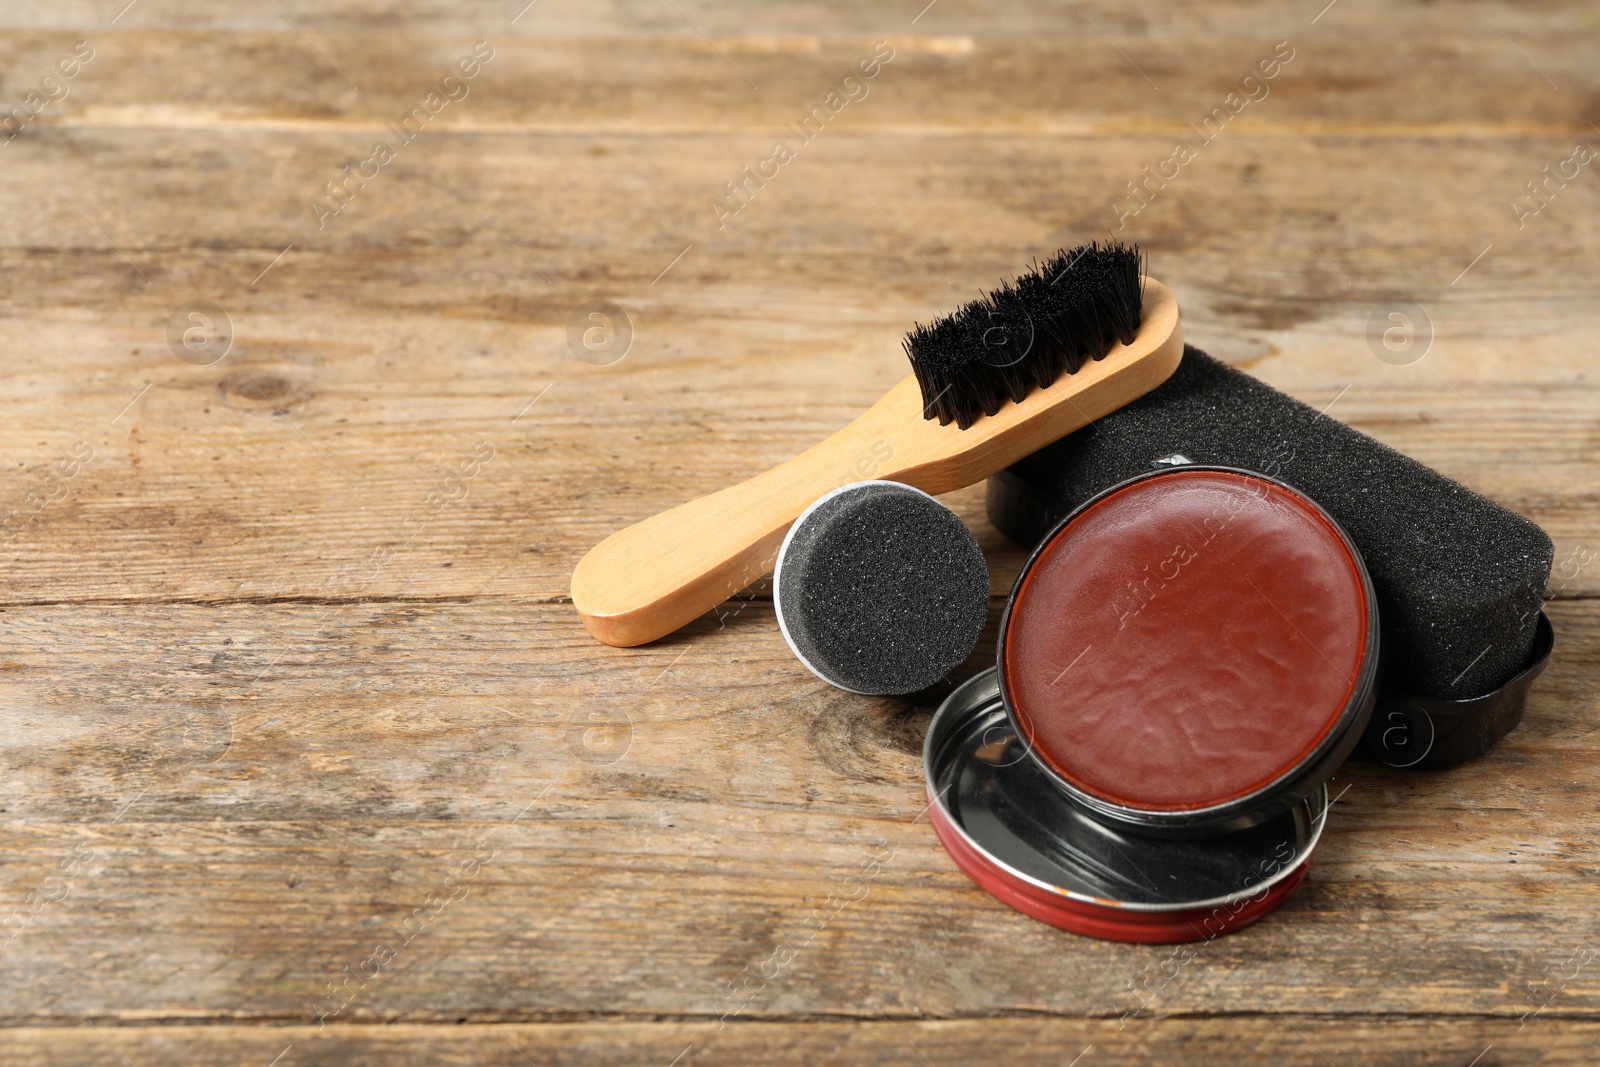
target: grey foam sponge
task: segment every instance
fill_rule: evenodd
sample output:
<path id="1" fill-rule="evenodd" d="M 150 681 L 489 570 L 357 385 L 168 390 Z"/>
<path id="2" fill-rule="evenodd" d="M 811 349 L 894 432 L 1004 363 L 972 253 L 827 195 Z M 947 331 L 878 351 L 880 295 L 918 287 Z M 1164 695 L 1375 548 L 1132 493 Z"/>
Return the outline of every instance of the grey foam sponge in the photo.
<path id="1" fill-rule="evenodd" d="M 1410 695 L 1459 700 L 1494 691 L 1527 664 L 1554 549 L 1542 528 L 1394 450 L 1189 346 L 1175 375 L 1147 395 L 1013 465 L 990 490 L 990 516 L 1001 530 L 1030 544 L 1040 531 L 1018 528 L 1017 512 L 1006 508 L 996 485 L 1035 494 L 1034 505 L 1063 513 L 1110 485 L 1149 470 L 1154 459 L 1178 452 L 1197 463 L 1243 467 L 1271 475 L 1303 491 L 1332 514 L 1357 544 L 1371 576 L 1380 607 L 1385 683 Z"/>
<path id="2" fill-rule="evenodd" d="M 987 618 L 990 590 L 986 561 L 972 533 L 958 516 L 919 490 L 891 482 L 864 482 L 847 486 L 821 498 L 793 525 L 780 553 L 774 579 L 774 596 L 779 622 L 792 649 L 807 667 L 830 684 L 859 693 L 883 695 L 912 693 L 937 683 L 971 654 Z"/>

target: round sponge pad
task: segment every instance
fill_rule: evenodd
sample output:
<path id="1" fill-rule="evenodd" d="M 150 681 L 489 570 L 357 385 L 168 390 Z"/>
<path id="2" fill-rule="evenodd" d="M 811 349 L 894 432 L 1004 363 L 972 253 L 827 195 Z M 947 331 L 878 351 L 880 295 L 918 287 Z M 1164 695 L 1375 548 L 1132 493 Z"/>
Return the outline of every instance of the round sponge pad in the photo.
<path id="1" fill-rule="evenodd" d="M 790 647 L 814 674 L 838 688 L 869 695 L 897 695 L 915 692 L 937 683 L 971 654 L 987 618 L 990 590 L 985 557 L 963 520 L 922 491 L 893 482 L 871 481 L 850 484 L 821 497 L 795 521 L 780 551 L 774 577 L 774 597 L 779 624 Z"/>

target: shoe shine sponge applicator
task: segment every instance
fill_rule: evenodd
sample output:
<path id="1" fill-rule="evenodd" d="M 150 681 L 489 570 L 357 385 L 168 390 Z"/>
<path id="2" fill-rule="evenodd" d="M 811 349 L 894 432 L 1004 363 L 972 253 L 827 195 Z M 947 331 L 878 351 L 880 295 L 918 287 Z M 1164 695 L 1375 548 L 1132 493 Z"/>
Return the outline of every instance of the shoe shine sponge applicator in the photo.
<path id="1" fill-rule="evenodd" d="M 1268 913 L 1298 884 L 1326 818 L 1326 781 L 1359 742 L 1375 703 L 1380 635 L 1375 595 L 1361 557 L 1340 526 L 1311 500 L 1275 479 L 1233 468 L 1188 466 L 1151 472 L 1121 483 L 1085 502 L 1044 537 L 1017 580 L 1001 622 L 996 667 L 956 691 L 936 713 L 924 750 L 934 827 L 958 864 L 984 889 L 1034 918 L 1090 936 L 1137 941 L 1192 941 L 1246 925 Z"/>
<path id="2" fill-rule="evenodd" d="M 805 510 L 788 531 L 775 566 L 773 594 L 778 622 L 787 643 L 805 666 L 827 683 L 854 693 L 902 696 L 939 682 L 971 654 L 987 618 L 990 590 L 986 561 L 972 533 L 959 517 L 923 491 L 887 480 L 852 483 L 822 496 Z"/>

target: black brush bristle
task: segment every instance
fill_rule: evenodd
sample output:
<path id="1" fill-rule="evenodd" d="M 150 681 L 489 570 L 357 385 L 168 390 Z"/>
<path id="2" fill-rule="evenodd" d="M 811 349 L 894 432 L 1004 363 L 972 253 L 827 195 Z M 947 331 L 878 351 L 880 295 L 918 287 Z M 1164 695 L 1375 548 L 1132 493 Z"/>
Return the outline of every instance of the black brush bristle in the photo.
<path id="1" fill-rule="evenodd" d="M 1035 388 L 1048 387 L 1061 373 L 1075 373 L 1087 359 L 1101 360 L 1115 343 L 1131 344 L 1141 324 L 1142 262 L 1137 246 L 1097 242 L 1059 253 L 1020 277 L 928 325 L 917 324 L 903 342 L 924 398 L 924 417 L 967 429 L 981 415 L 995 415 L 1006 401 L 1021 401 Z"/>

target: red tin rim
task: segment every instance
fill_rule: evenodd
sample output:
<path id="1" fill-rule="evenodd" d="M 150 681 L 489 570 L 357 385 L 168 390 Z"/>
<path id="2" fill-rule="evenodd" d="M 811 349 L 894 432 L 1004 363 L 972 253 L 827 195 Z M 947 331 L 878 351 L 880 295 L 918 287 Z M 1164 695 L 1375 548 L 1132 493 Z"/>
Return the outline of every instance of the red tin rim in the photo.
<path id="1" fill-rule="evenodd" d="M 1116 901 L 1045 889 L 1010 872 L 973 846 L 947 816 L 930 791 L 929 817 L 939 840 L 964 873 L 985 892 L 1023 914 L 1069 932 L 1105 940 L 1142 943 L 1172 943 L 1207 940 L 1253 924 L 1278 907 L 1304 879 L 1309 863 L 1309 856 L 1287 874 L 1268 884 L 1258 895 L 1199 907 L 1155 910 L 1127 907 Z"/>

